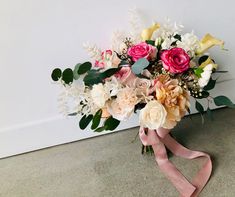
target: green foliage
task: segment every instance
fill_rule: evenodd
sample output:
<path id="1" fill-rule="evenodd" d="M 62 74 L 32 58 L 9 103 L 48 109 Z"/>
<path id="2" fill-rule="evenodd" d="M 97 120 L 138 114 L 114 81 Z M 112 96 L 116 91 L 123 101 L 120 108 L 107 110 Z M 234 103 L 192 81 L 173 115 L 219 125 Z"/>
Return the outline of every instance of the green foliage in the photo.
<path id="1" fill-rule="evenodd" d="M 202 114 L 203 114 L 204 110 L 203 106 L 197 101 L 195 103 L 195 107 L 198 112 Z"/>
<path id="2" fill-rule="evenodd" d="M 210 96 L 210 93 L 206 91 L 199 92 L 201 93 L 201 97 L 200 94 L 197 98 L 197 99 L 201 99 L 206 98 Z"/>
<path id="3" fill-rule="evenodd" d="M 89 71 L 88 71 L 86 76 L 85 76 L 83 80 L 85 84 L 85 85 L 90 86 L 94 85 L 95 84 L 101 83 L 103 78 L 101 76 L 99 71 L 97 70 L 91 70 Z"/>
<path id="4" fill-rule="evenodd" d="M 207 90 L 211 90 L 215 87 L 216 81 L 217 80 L 213 80 L 211 77 L 208 83 L 203 89 L 209 91 Z"/>
<path id="5" fill-rule="evenodd" d="M 210 57 L 207 55 L 203 55 L 205 56 L 201 56 L 198 61 L 199 66 L 200 65 L 208 59 Z"/>
<path id="6" fill-rule="evenodd" d="M 101 132 L 106 130 L 106 128 L 107 127 L 104 126 L 100 127 L 94 130 L 94 132 Z"/>
<path id="7" fill-rule="evenodd" d="M 134 73 L 138 75 L 139 74 L 144 70 L 142 69 L 144 69 L 149 65 L 149 61 L 145 58 L 141 58 L 139 59 L 133 64 L 131 68 L 133 72 Z"/>
<path id="8" fill-rule="evenodd" d="M 93 130 L 97 128 L 99 126 L 101 118 L 102 112 L 101 108 L 100 110 L 97 111 L 93 118 L 92 123 L 91 129 Z"/>
<path id="9" fill-rule="evenodd" d="M 226 106 L 231 108 L 235 108 L 235 105 L 228 97 L 224 96 L 218 96 L 214 98 L 214 102 L 216 106 Z"/>
<path id="10" fill-rule="evenodd" d="M 92 65 L 90 62 L 86 62 L 82 64 L 78 67 L 77 74 L 81 75 L 86 73 L 87 72 L 91 69 Z"/>
<path id="11" fill-rule="evenodd" d="M 107 119 L 106 119 L 105 123 L 104 121 L 105 130 L 111 130 L 112 131 L 117 128 L 120 122 L 120 121 L 116 119 L 111 116 Z"/>
<path id="12" fill-rule="evenodd" d="M 146 40 L 145 42 L 150 45 L 155 46 L 155 41 L 153 40 Z"/>
<path id="13" fill-rule="evenodd" d="M 69 84 L 73 82 L 73 70 L 69 68 L 68 68 L 64 70 L 62 74 L 62 80 L 67 84 Z"/>
<path id="14" fill-rule="evenodd" d="M 79 123 L 79 126 L 82 130 L 86 128 L 92 120 L 93 118 L 93 114 L 92 116 L 91 114 L 87 116 L 85 115 L 82 117 Z"/>
<path id="15" fill-rule="evenodd" d="M 202 68 L 198 67 L 199 68 L 195 68 L 194 71 L 195 75 L 199 78 L 201 77 L 201 75 L 204 71 Z"/>
<path id="16" fill-rule="evenodd" d="M 52 80 L 57 81 L 61 78 L 62 74 L 62 73 L 61 69 L 57 68 L 53 70 L 51 76 Z"/>
<path id="17" fill-rule="evenodd" d="M 113 75 L 118 72 L 121 68 L 121 67 L 117 68 L 112 68 L 105 70 L 102 74 L 101 72 L 101 76 L 103 79 L 111 77 Z"/>
<path id="18" fill-rule="evenodd" d="M 92 70 L 88 71 L 86 76 L 85 76 L 83 80 L 85 84 L 86 85 L 91 86 L 95 84 L 101 83 L 104 79 L 110 77 L 120 70 L 122 68 L 120 67 L 118 68 L 111 68 L 103 72 L 99 72 L 98 70 Z"/>
<path id="19" fill-rule="evenodd" d="M 77 80 L 79 77 L 78 70 L 81 64 L 79 62 L 77 65 L 76 63 L 74 70 L 73 69 L 74 80 Z"/>
<path id="20" fill-rule="evenodd" d="M 181 35 L 177 34 L 175 34 L 174 37 L 176 39 L 180 41 L 181 41 Z"/>

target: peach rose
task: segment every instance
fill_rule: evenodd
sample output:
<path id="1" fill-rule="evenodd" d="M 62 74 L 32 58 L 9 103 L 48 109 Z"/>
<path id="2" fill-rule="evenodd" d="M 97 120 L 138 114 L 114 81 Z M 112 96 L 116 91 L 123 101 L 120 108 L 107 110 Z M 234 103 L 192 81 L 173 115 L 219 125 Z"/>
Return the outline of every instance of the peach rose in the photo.
<path id="1" fill-rule="evenodd" d="M 167 112 L 166 122 L 163 126 L 164 128 L 171 129 L 178 123 L 185 114 L 190 105 L 189 100 L 189 93 L 181 87 L 178 84 L 178 80 L 176 79 L 170 79 L 170 77 L 166 75 L 161 75 L 157 78 L 156 89 L 156 98 L 159 102 L 163 104 Z"/>

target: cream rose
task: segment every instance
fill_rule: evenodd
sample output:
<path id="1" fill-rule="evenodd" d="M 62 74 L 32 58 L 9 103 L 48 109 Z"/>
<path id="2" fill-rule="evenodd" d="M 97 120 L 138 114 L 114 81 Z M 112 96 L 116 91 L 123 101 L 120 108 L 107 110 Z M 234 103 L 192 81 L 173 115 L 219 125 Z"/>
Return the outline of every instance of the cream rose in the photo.
<path id="1" fill-rule="evenodd" d="M 150 129 L 157 129 L 161 127 L 162 127 L 165 122 L 167 113 L 164 107 L 161 103 L 156 100 L 151 100 L 153 101 L 148 102 L 144 108 L 140 110 L 140 116 L 139 114 L 140 124 L 142 127 L 146 127 Z"/>
<path id="2" fill-rule="evenodd" d="M 112 116 L 114 118 L 121 121 L 124 120 L 128 119 L 130 117 L 134 110 L 134 107 L 124 107 L 119 104 L 116 100 L 112 100 L 112 101 L 107 102 L 107 110 Z"/>
<path id="3" fill-rule="evenodd" d="M 91 92 L 91 96 L 94 103 L 96 105 L 101 108 L 103 108 L 105 106 L 105 102 L 110 98 L 110 94 L 104 86 L 104 85 L 100 83 L 98 84 L 93 85 Z"/>
<path id="4" fill-rule="evenodd" d="M 137 94 L 140 95 L 145 94 L 143 95 L 148 95 L 149 93 L 149 89 L 151 85 L 151 81 L 147 79 L 141 78 L 136 78 L 134 82 L 134 86 L 137 90 Z"/>

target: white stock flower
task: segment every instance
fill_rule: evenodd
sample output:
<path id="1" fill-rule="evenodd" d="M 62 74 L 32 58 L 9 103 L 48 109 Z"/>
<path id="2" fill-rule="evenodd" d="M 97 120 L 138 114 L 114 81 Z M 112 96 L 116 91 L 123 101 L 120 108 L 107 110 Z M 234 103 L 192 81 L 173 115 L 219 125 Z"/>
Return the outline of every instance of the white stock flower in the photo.
<path id="1" fill-rule="evenodd" d="M 118 81 L 116 77 L 112 76 L 112 77 L 106 80 L 104 85 L 107 92 L 110 92 L 110 96 L 116 96 L 120 89 L 122 88 L 120 83 Z"/>
<path id="2" fill-rule="evenodd" d="M 139 114 L 140 124 L 142 127 L 146 127 L 150 129 L 157 129 L 161 127 L 162 127 L 165 122 L 167 113 L 164 107 L 161 103 L 156 100 L 151 100 L 153 101 L 148 102 L 144 108 L 140 110 L 140 116 Z"/>
<path id="3" fill-rule="evenodd" d="M 177 42 L 177 46 L 184 49 L 184 50 L 188 52 L 188 51 L 192 53 L 193 55 L 195 52 L 195 51 L 199 46 L 199 41 L 197 35 L 196 37 L 192 31 L 191 33 L 187 33 L 181 36 L 181 41 L 179 41 Z"/>
<path id="4" fill-rule="evenodd" d="M 91 97 L 93 101 L 99 108 L 103 108 L 105 106 L 105 102 L 110 98 L 110 94 L 107 90 L 102 83 L 97 84 L 93 85 L 91 92 Z"/>
<path id="5" fill-rule="evenodd" d="M 201 73 L 201 78 L 199 78 L 198 83 L 201 88 L 205 87 L 208 83 L 210 79 L 212 72 L 213 68 L 213 64 L 209 64 L 203 68 L 203 73 Z"/>

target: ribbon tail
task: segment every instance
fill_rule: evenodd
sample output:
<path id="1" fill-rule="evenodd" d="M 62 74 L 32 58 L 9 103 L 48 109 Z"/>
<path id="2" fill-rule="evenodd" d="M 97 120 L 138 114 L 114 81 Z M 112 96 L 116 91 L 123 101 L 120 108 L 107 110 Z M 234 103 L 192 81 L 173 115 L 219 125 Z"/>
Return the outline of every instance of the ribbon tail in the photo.
<path id="1" fill-rule="evenodd" d="M 159 167 L 161 170 L 172 183 L 176 188 L 182 196 L 186 197 L 190 197 L 194 192 L 196 189 L 182 174 L 168 159 L 167 153 L 164 145 L 161 141 L 159 144 L 152 145 L 155 155 L 156 162 L 158 163 Z"/>
<path id="2" fill-rule="evenodd" d="M 193 179 L 192 183 L 196 188 L 196 189 L 190 197 L 194 197 L 198 196 L 198 195 L 205 186 L 207 183 L 211 175 L 212 169 L 212 163 L 209 155 L 203 152 L 197 151 L 193 151 L 188 149 L 180 144 L 168 134 L 163 138 L 161 140 L 172 153 L 183 158 L 190 159 L 194 159 L 200 157 L 204 157 L 206 160 L 202 167 L 197 174 Z"/>

